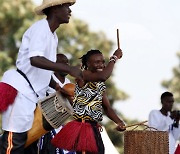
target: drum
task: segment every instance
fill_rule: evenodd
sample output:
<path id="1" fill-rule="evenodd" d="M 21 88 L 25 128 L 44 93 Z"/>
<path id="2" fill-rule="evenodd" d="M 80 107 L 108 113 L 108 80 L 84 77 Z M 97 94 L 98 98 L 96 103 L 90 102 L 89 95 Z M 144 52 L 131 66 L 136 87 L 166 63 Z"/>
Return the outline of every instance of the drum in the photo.
<path id="1" fill-rule="evenodd" d="M 72 116 L 73 112 L 73 109 L 70 104 L 69 101 L 58 92 L 54 92 L 56 93 L 51 94 L 44 99 L 39 101 L 38 104 L 38 105 L 35 111 L 34 120 L 32 128 L 28 131 L 28 135 L 27 140 L 25 147 L 29 146 L 31 144 L 49 131 L 53 129 L 53 128 L 55 129 L 61 126 L 68 118 Z"/>
<path id="2" fill-rule="evenodd" d="M 27 139 L 27 143 L 26 141 L 25 147 L 29 146 L 31 144 L 35 141 L 39 139 L 42 136 L 48 132 L 49 131 L 44 128 L 43 120 L 43 116 L 40 108 L 37 105 L 34 115 L 34 119 L 32 127 L 28 132 L 27 137 L 28 135 Z"/>
<path id="3" fill-rule="evenodd" d="M 164 131 L 160 131 L 144 130 L 133 130 L 129 131 L 125 131 L 124 136 L 124 154 L 169 154 L 169 147 L 168 132 Z"/>

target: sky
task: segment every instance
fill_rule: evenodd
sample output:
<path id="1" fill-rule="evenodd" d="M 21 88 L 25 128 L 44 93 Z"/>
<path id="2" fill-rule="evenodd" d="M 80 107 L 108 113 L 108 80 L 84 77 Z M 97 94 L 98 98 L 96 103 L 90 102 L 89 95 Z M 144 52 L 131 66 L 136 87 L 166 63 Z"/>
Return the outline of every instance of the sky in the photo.
<path id="1" fill-rule="evenodd" d="M 117 87 L 125 92 L 129 95 L 129 99 L 123 101 L 119 101 L 115 103 L 114 107 L 128 118 L 133 119 L 137 119 L 141 121 L 147 120 L 149 112 L 153 109 L 160 109 L 161 106 L 160 101 L 160 96 L 165 90 L 161 85 L 161 81 L 173 78 L 172 68 L 180 64 L 176 55 L 178 51 L 180 51 L 180 0 L 88 0 L 77 0 L 76 4 L 71 7 L 73 16 L 86 22 L 89 26 L 91 30 L 97 32 L 102 31 L 106 34 L 107 38 L 115 42 L 114 50 L 117 48 L 116 43 L 116 29 L 119 29 L 120 45 L 123 52 L 123 58 L 115 64 L 114 76 L 114 80 Z M 37 5 L 41 4 L 42 0 L 34 0 Z"/>

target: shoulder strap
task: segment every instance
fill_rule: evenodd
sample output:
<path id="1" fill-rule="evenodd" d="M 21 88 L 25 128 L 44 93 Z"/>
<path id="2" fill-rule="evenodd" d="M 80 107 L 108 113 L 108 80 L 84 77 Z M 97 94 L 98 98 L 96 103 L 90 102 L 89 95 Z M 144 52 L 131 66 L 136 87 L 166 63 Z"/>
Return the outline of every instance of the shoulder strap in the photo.
<path id="1" fill-rule="evenodd" d="M 35 91 L 32 85 L 27 77 L 22 71 L 17 68 L 17 72 L 21 74 L 26 80 L 29 84 L 32 90 L 33 90 L 37 97 L 39 97 L 39 96 Z"/>

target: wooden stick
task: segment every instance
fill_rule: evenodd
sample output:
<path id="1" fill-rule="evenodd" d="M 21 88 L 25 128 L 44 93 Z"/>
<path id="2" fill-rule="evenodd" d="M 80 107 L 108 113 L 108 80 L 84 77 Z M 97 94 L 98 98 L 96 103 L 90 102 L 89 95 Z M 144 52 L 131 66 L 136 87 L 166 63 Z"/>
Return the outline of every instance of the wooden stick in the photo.
<path id="1" fill-rule="evenodd" d="M 85 123 L 85 121 L 86 120 L 82 119 L 82 123 Z M 84 151 L 82 151 L 82 154 L 86 154 L 86 152 Z"/>
<path id="2" fill-rule="evenodd" d="M 119 29 L 117 29 L 117 41 L 118 49 L 120 49 L 120 45 L 119 34 Z"/>
<path id="3" fill-rule="evenodd" d="M 124 128 L 128 128 L 134 126 L 140 125 L 146 123 L 147 121 L 148 120 L 138 123 L 133 124 L 125 126 Z"/>

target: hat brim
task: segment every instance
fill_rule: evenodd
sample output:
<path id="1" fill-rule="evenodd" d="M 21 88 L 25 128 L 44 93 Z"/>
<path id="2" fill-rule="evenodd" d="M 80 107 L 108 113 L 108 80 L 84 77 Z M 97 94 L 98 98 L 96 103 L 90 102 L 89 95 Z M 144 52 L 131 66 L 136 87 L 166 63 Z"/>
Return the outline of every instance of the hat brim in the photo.
<path id="1" fill-rule="evenodd" d="M 50 1 L 47 3 L 45 3 L 35 8 L 35 13 L 38 15 L 44 15 L 43 10 L 50 7 L 58 5 L 61 5 L 66 3 L 70 3 L 70 5 L 72 5 L 77 1 L 75 0 L 53 0 L 55 1 Z"/>

